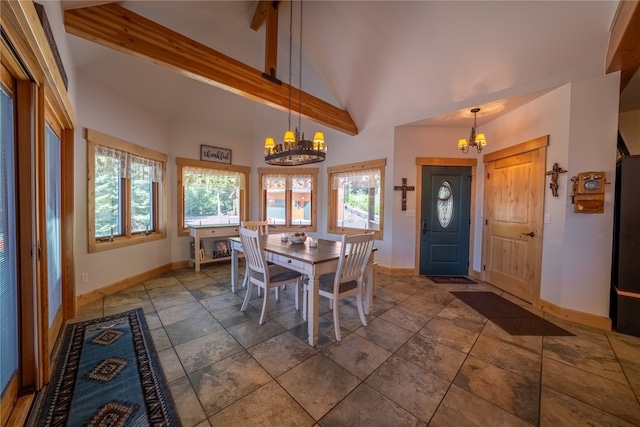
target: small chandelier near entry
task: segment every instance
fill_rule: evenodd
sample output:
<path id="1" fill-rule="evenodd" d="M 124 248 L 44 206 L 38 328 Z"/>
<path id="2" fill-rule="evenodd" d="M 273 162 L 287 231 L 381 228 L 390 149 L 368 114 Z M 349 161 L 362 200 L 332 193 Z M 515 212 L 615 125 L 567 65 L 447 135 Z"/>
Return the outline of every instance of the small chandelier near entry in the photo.
<path id="1" fill-rule="evenodd" d="M 303 12 L 302 1 L 300 1 L 300 47 L 298 101 L 298 127 L 296 127 L 295 132 L 291 130 L 291 88 L 292 58 L 293 4 L 291 5 L 290 14 L 289 49 L 289 81 L 288 104 L 288 127 L 283 139 L 284 144 L 276 144 L 273 138 L 267 137 L 265 141 L 265 163 L 280 166 L 293 166 L 321 162 L 325 160 L 327 148 L 322 132 L 315 132 L 313 140 L 305 140 L 304 134 L 301 129 L 302 66 L 302 22 Z"/>
<path id="2" fill-rule="evenodd" d="M 476 115 L 480 110 L 480 108 L 474 108 L 470 110 L 474 115 L 474 121 L 473 126 L 470 134 L 469 141 L 463 138 L 458 141 L 458 148 L 460 148 L 465 155 L 469 152 L 470 147 L 476 147 L 479 154 L 487 143 L 484 133 L 477 133 L 478 129 L 476 123 Z"/>

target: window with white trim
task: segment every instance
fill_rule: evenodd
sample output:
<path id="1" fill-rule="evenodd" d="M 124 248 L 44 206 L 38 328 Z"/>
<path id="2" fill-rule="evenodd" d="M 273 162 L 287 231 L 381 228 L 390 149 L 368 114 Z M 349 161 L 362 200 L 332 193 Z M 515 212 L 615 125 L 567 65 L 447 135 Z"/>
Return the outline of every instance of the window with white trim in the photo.
<path id="1" fill-rule="evenodd" d="M 317 191 L 317 182 L 318 168 L 297 168 L 285 171 L 280 168 L 258 168 L 261 199 L 261 220 L 267 221 L 270 226 L 274 226 L 283 231 L 299 229 L 300 227 L 307 228 L 311 231 L 317 231 L 317 210 L 315 198 Z"/>
<path id="2" fill-rule="evenodd" d="M 339 234 L 351 234 L 369 230 L 375 231 L 377 240 L 382 240 L 383 235 L 384 191 L 384 171 L 386 164 L 386 159 L 370 161 L 336 166 L 327 168 L 329 187 L 329 213 L 328 232 Z"/>
<path id="3" fill-rule="evenodd" d="M 88 184 L 88 219 L 89 252 L 93 252 L 166 237 L 166 217 L 163 213 L 166 203 L 165 171 L 167 159 L 167 155 L 91 130 L 87 130 L 88 147 L 87 152 L 89 169 Z"/>

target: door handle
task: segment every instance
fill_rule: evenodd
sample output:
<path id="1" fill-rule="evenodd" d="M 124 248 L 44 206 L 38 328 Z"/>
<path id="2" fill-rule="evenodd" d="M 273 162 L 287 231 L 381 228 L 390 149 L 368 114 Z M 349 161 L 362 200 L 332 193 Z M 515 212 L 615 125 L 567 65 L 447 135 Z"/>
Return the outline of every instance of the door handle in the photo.
<path id="1" fill-rule="evenodd" d="M 535 235 L 536 234 L 532 231 L 533 232 L 525 233 L 521 233 L 521 236 L 525 236 L 534 237 Z"/>
<path id="2" fill-rule="evenodd" d="M 422 234 L 426 234 L 429 230 L 428 229 L 428 221 L 423 221 L 422 224 Z"/>

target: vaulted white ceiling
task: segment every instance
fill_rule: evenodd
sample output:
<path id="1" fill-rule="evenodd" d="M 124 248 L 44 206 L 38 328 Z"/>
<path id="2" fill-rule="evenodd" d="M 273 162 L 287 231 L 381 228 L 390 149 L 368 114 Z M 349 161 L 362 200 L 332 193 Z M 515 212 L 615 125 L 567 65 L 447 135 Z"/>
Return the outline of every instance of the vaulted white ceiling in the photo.
<path id="1" fill-rule="evenodd" d="M 349 112 L 359 130 L 376 124 L 407 125 L 468 126 L 470 107 L 482 106 L 478 119 L 485 122 L 569 81 L 604 75 L 610 25 L 619 2 L 615 1 L 304 1 L 302 90 Z M 67 34 L 72 55 L 80 73 L 86 74 L 163 116 L 205 125 L 218 108 L 269 108 L 161 68 L 153 64 Z M 122 6 L 263 72 L 265 53 L 265 25 L 255 32 L 249 27 L 258 1 L 124 1 Z M 279 2 L 278 66 L 277 78 L 288 82 L 290 2 Z M 299 2 L 294 2 L 293 86 L 298 86 L 298 54 Z M 88 2 L 64 1 L 63 8 L 78 7 Z"/>

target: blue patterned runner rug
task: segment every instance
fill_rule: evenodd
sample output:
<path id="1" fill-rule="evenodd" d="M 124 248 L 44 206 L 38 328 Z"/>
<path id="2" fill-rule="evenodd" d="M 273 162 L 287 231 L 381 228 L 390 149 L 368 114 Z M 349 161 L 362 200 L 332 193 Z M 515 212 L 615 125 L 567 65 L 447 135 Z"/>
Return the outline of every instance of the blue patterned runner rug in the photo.
<path id="1" fill-rule="evenodd" d="M 39 426 L 108 426 L 113 427 L 136 426 L 179 426 L 174 406 L 141 308 L 88 321 L 68 325 L 65 330 L 63 343 L 58 360 L 35 424 Z"/>

